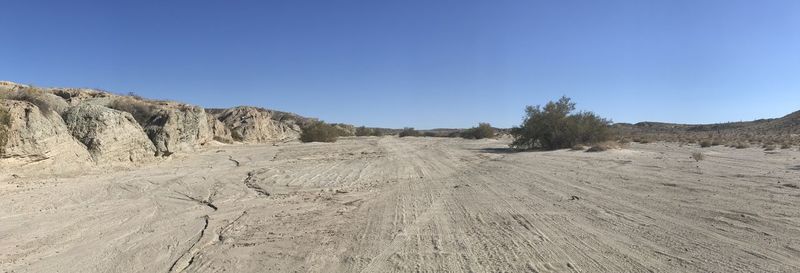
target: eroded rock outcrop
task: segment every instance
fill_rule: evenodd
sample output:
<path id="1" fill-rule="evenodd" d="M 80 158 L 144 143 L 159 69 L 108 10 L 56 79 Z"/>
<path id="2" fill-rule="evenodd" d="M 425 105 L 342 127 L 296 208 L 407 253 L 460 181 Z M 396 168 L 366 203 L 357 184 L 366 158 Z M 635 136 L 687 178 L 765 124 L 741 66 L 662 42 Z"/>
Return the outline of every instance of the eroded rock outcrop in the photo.
<path id="1" fill-rule="evenodd" d="M 64 99 L 69 105 L 74 106 L 82 104 L 95 104 L 107 106 L 116 98 L 120 97 L 120 96 L 98 90 L 82 88 L 52 88 L 47 90 L 53 94 Z"/>
<path id="2" fill-rule="evenodd" d="M 207 118 L 210 132 L 214 140 L 224 143 L 233 143 L 233 139 L 230 130 L 226 127 L 224 123 L 219 120 L 211 114 L 207 113 Z"/>
<path id="3" fill-rule="evenodd" d="M 96 89 L 74 88 L 41 88 L 10 82 L 0 82 L 0 133 L 0 161 L 3 167 L 16 165 L 41 166 L 27 164 L 32 162 L 51 161 L 50 170 L 57 171 L 66 164 L 74 171 L 79 171 L 88 164 L 123 166 L 132 162 L 142 162 L 179 152 L 192 152 L 202 145 L 215 141 L 226 143 L 242 142 L 251 143 L 263 143 L 292 140 L 300 137 L 301 126 L 313 120 L 292 113 L 276 111 L 253 107 L 237 107 L 229 109 L 208 109 L 171 101 L 145 99 L 134 94 L 124 95 L 115 94 Z"/>
<path id="4" fill-rule="evenodd" d="M 210 141 L 214 138 L 208 122 L 208 118 L 204 109 L 199 107 L 186 105 L 162 105 L 148 122 L 144 129 L 147 134 L 154 144 L 158 155 L 169 155 L 176 152 L 183 152 L 194 151 L 197 147 Z"/>
<path id="5" fill-rule="evenodd" d="M 29 102 L 12 100 L 0 100 L 0 107 L 7 111 L 8 118 L 5 133 L 5 143 L 0 157 L 6 165 L 20 165 L 35 162 L 49 160 L 73 164 L 91 162 L 91 157 L 84 145 L 75 140 L 60 116 L 54 112 L 43 114 L 38 107 Z"/>
<path id="6" fill-rule="evenodd" d="M 241 106 L 224 110 L 216 116 L 220 120 L 230 129 L 233 139 L 240 142 L 255 143 L 281 141 L 291 139 L 297 139 L 300 133 L 299 128 L 274 120 L 269 112 L 263 109 L 252 107 Z"/>
<path id="7" fill-rule="evenodd" d="M 72 135 L 79 141 L 84 144 L 95 161 L 100 164 L 113 164 L 123 162 L 141 162 L 153 158 L 156 150 L 153 144 L 130 113 L 120 111 L 97 105 L 83 104 L 70 108 L 64 115 L 65 122 Z"/>

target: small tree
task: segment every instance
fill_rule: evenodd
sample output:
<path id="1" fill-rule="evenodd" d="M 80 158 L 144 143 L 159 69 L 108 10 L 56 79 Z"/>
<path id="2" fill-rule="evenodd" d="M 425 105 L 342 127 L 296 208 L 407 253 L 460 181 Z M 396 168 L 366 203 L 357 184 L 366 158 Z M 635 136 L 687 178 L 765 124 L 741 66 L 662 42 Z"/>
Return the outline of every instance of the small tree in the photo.
<path id="1" fill-rule="evenodd" d="M 303 142 L 335 142 L 340 134 L 340 129 L 334 126 L 325 123 L 321 121 L 317 121 L 319 122 L 314 122 L 307 125 L 302 128 L 300 139 Z"/>
<path id="2" fill-rule="evenodd" d="M 568 97 L 563 97 L 556 102 L 548 102 L 544 107 L 536 106 L 527 106 L 526 115 L 520 127 L 512 128 L 511 133 L 514 138 L 511 147 L 522 149 L 545 149 L 549 150 L 573 147 L 577 144 L 592 144 L 607 140 L 610 135 L 608 127 L 611 122 L 590 112 L 580 112 L 572 114 L 575 109 L 575 105 Z"/>
<path id="3" fill-rule="evenodd" d="M 415 136 L 419 136 L 421 134 L 412 127 L 406 127 L 399 133 L 399 137 Z"/>
<path id="4" fill-rule="evenodd" d="M 468 129 L 461 133 L 461 138 L 471 139 L 475 139 L 492 138 L 495 134 L 494 130 L 489 123 L 479 123 L 478 127 L 475 127 Z"/>

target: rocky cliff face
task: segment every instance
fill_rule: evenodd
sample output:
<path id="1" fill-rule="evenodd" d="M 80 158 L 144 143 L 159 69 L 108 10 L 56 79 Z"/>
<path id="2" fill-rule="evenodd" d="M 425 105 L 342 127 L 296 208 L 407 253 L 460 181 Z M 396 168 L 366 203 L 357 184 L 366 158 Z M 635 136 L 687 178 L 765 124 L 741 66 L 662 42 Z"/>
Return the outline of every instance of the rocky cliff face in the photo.
<path id="1" fill-rule="evenodd" d="M 11 165 L 20 165 L 44 161 L 85 162 L 91 161 L 91 157 L 86 148 L 72 136 L 61 117 L 54 112 L 47 114 L 42 113 L 37 106 L 29 102 L 8 100 L 2 100 L 0 105 L 8 115 L 7 124 L 1 126 L 6 127 L 4 145 L 0 154 L 0 159 L 4 163 Z"/>
<path id="2" fill-rule="evenodd" d="M 249 143 L 254 143 L 280 141 L 295 139 L 299 138 L 300 128 L 291 124 L 281 122 L 273 119 L 270 112 L 260 108 L 241 106 L 224 110 L 216 116 L 231 130 L 233 140 Z"/>
<path id="3" fill-rule="evenodd" d="M 208 110 L 197 106 L 168 101 L 149 100 L 133 95 L 125 96 L 92 89 L 56 88 L 37 88 L 10 82 L 0 82 L 0 161 L 0 165 L 12 164 L 21 165 L 52 159 L 77 161 L 103 165 L 122 165 L 152 160 L 159 156 L 168 156 L 175 153 L 190 152 L 214 141 L 224 143 L 258 143 L 295 140 L 300 136 L 300 124 L 308 119 L 290 113 L 280 112 L 253 107 Z"/>

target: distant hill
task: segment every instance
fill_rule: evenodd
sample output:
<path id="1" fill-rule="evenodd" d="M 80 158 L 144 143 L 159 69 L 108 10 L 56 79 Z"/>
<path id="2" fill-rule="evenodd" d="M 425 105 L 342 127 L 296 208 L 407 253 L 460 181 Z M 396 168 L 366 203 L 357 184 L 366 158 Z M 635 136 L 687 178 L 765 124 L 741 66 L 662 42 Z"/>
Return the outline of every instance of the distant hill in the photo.
<path id="1" fill-rule="evenodd" d="M 641 122 L 634 124 L 618 123 L 611 126 L 619 134 L 625 137 L 649 137 L 655 140 L 689 140 L 715 138 L 733 141 L 762 142 L 796 142 L 800 136 L 800 110 L 779 118 L 762 119 L 751 121 L 708 124 L 681 124 L 657 122 Z"/>

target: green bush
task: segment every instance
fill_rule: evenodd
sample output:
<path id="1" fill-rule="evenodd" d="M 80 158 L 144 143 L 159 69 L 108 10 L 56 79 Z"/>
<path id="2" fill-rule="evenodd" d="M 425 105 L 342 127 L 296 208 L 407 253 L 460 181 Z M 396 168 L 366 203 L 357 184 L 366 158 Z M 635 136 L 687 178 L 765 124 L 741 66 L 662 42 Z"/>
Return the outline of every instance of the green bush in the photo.
<path id="1" fill-rule="evenodd" d="M 549 150 L 565 148 L 569 148 L 577 144 L 592 144 L 605 141 L 610 137 L 609 121 L 598 116 L 591 112 L 584 112 L 572 113 L 575 109 L 575 105 L 568 97 L 563 97 L 556 102 L 549 102 L 544 107 L 536 106 L 527 106 L 526 115 L 520 127 L 512 128 L 511 133 L 514 138 L 511 147 L 519 149 L 544 149 Z"/>
<path id="2" fill-rule="evenodd" d="M 371 135 L 379 137 L 384 136 L 384 132 L 381 129 L 375 128 L 371 130 Z"/>
<path id="3" fill-rule="evenodd" d="M 472 139 L 477 139 L 492 138 L 495 134 L 494 130 L 489 123 L 479 123 L 478 127 L 474 127 L 466 130 L 461 133 L 461 138 Z"/>
<path id="4" fill-rule="evenodd" d="M 300 139 L 303 142 L 335 142 L 340 134 L 340 129 L 334 126 L 318 121 L 309 124 L 303 127 L 301 132 Z"/>
<path id="5" fill-rule="evenodd" d="M 420 135 L 420 132 L 411 127 L 406 127 L 399 133 L 399 137 L 418 136 Z"/>

